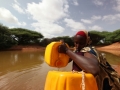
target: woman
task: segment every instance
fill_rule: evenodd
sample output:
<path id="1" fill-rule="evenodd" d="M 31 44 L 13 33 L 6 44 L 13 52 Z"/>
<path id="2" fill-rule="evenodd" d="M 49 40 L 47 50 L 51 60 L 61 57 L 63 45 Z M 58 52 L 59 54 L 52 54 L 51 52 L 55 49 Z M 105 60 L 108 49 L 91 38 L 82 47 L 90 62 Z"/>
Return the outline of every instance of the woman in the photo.
<path id="1" fill-rule="evenodd" d="M 99 90 L 120 90 L 120 86 L 119 86 L 120 84 L 118 83 L 120 83 L 118 79 L 118 77 L 114 69 L 112 69 L 110 65 L 105 59 L 106 58 L 101 57 L 99 58 L 89 51 L 92 51 L 90 50 L 85 50 L 87 49 L 83 47 L 87 46 L 90 42 L 89 41 L 90 37 L 89 39 L 88 34 L 86 31 L 80 31 L 76 33 L 74 37 L 75 50 L 74 52 L 72 51 L 68 48 L 67 47 L 64 43 L 61 45 L 60 45 L 58 50 L 60 53 L 64 53 L 68 55 L 73 61 L 73 65 L 72 70 L 79 71 L 83 70 L 84 71 L 88 73 L 90 73 L 94 75 L 96 79 L 98 86 Z M 98 55 L 97 53 L 96 55 Z M 104 60 L 104 64 L 103 62 Z"/>
<path id="2" fill-rule="evenodd" d="M 65 44 L 62 44 L 59 48 L 59 52 L 64 53 L 66 53 L 73 61 L 73 69 L 71 70 L 79 71 L 84 70 L 86 72 L 91 73 L 95 76 L 97 75 L 99 71 L 99 67 L 98 66 L 99 64 L 97 58 L 95 56 L 88 52 L 82 53 L 84 52 L 80 52 L 87 44 L 88 40 L 87 42 L 88 38 L 87 34 L 83 31 L 79 31 L 74 37 L 74 41 L 75 47 L 76 48 L 75 53 L 69 49 L 67 48 Z"/>

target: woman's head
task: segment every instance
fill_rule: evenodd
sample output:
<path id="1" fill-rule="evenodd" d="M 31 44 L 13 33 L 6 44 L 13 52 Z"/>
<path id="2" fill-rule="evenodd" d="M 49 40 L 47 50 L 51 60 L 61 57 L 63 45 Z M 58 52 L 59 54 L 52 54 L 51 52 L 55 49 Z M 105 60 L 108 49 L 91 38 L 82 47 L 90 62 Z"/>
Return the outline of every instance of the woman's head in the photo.
<path id="1" fill-rule="evenodd" d="M 83 30 L 82 30 L 80 31 L 79 31 L 75 34 L 74 39 L 74 43 L 77 50 L 80 50 L 87 45 L 88 39 L 88 32 Z"/>

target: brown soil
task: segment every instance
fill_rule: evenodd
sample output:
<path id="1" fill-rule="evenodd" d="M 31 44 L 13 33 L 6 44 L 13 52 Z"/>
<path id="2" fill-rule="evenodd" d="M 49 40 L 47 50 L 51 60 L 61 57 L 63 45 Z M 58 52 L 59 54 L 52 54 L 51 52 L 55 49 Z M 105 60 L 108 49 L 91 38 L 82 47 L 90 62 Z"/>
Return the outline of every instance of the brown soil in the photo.
<path id="1" fill-rule="evenodd" d="M 120 56 L 120 42 L 119 42 L 106 46 L 101 47 L 97 47 L 95 48 L 99 51 L 103 51 L 111 53 L 115 55 Z"/>
<path id="2" fill-rule="evenodd" d="M 38 45 L 16 45 L 18 46 L 14 46 L 8 49 L 9 50 L 17 50 L 28 51 L 32 51 L 41 50 L 45 50 L 45 47 L 42 47 Z"/>
<path id="3" fill-rule="evenodd" d="M 108 50 L 118 50 L 116 51 L 120 50 L 120 42 L 117 42 L 110 45 L 101 47 L 95 47 L 99 50 L 103 50 L 101 51 Z"/>

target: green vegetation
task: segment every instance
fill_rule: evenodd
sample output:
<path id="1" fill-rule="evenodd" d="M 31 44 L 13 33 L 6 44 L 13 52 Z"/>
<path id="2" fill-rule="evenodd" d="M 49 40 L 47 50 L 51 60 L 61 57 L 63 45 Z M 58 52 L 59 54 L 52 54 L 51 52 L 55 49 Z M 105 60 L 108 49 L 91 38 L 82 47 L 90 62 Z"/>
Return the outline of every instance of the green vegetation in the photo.
<path id="1" fill-rule="evenodd" d="M 11 47 L 15 45 L 36 45 L 45 46 L 49 44 L 50 42 L 55 41 L 60 41 L 61 39 L 65 41 L 68 45 L 72 47 L 73 46 L 74 46 L 73 42 L 72 38 L 73 40 L 73 37 L 65 36 L 50 38 L 44 38 L 44 36 L 40 33 L 35 31 L 22 28 L 15 28 L 9 29 L 8 27 L 4 26 L 1 24 L 0 25 L 0 50 L 4 50 Z M 116 42 L 120 42 L 120 29 L 114 31 L 113 32 L 103 31 L 102 32 L 93 30 L 94 31 L 89 31 L 90 36 L 92 41 L 92 45 L 96 45 L 94 46 L 101 45 L 108 45 Z"/>
<path id="2" fill-rule="evenodd" d="M 16 43 L 13 39 L 10 32 L 9 31 L 8 27 L 4 26 L 1 24 L 0 25 L 0 50 L 1 50 L 11 47 L 11 46 L 16 44 Z"/>
<path id="3" fill-rule="evenodd" d="M 35 44 L 39 44 L 39 43 L 41 39 L 42 37 L 43 39 L 43 35 L 40 33 L 33 31 L 21 28 L 14 28 L 9 30 L 11 33 L 14 39 L 14 41 L 15 39 L 18 45 L 24 45 Z"/>
<path id="4" fill-rule="evenodd" d="M 32 45 L 30 44 L 34 45 L 32 44 L 39 45 L 40 44 L 40 40 L 44 37 L 43 36 L 42 34 L 35 31 L 25 29 L 21 28 L 17 28 L 9 29 L 8 27 L 4 26 L 1 24 L 0 25 L 0 50 L 4 50 L 11 47 L 15 45 Z"/>
<path id="5" fill-rule="evenodd" d="M 91 37 L 92 42 L 93 40 L 92 44 L 95 45 L 108 45 L 116 42 L 120 42 L 120 29 L 119 29 L 117 30 L 116 30 L 112 32 L 104 31 L 100 32 L 96 31 L 91 31 L 89 32 Z"/>

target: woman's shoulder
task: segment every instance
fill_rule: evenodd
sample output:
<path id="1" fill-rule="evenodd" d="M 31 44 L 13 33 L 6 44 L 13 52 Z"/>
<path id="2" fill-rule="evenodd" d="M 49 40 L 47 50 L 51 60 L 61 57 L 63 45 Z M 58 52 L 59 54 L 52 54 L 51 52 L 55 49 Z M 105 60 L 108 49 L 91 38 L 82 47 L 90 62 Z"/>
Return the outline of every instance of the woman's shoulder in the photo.
<path id="1" fill-rule="evenodd" d="M 81 51 L 81 52 L 93 54 L 93 55 L 97 56 L 97 52 L 95 48 L 96 47 L 90 46 L 86 47 L 84 47 Z"/>
<path id="2" fill-rule="evenodd" d="M 90 51 L 90 47 L 85 47 L 81 49 L 81 52 L 89 52 Z"/>

